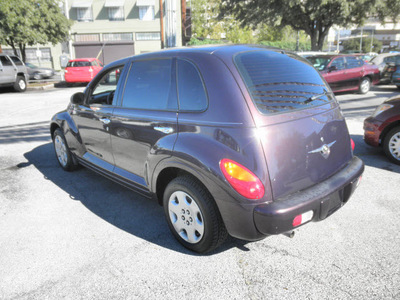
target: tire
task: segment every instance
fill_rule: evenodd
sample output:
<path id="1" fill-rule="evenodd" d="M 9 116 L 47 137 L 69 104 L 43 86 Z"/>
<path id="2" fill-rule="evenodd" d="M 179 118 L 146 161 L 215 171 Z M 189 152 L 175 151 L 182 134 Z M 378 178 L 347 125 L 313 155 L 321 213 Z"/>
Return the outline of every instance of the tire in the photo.
<path id="1" fill-rule="evenodd" d="M 21 76 L 17 76 L 16 82 L 14 84 L 14 89 L 18 92 L 25 92 L 27 87 L 27 85 L 25 77 Z"/>
<path id="2" fill-rule="evenodd" d="M 371 80 L 367 77 L 363 77 L 361 80 L 359 87 L 359 90 L 358 90 L 360 94 L 365 94 L 370 91 L 371 85 Z"/>
<path id="3" fill-rule="evenodd" d="M 195 179 L 189 176 L 179 176 L 171 181 L 165 189 L 163 200 L 164 211 L 170 230 L 178 241 L 186 248 L 199 253 L 205 253 L 213 250 L 222 244 L 225 240 L 227 236 L 227 232 L 215 202 L 207 190 Z"/>
<path id="4" fill-rule="evenodd" d="M 53 135 L 53 143 L 57 159 L 61 167 L 66 171 L 72 171 L 77 168 L 77 163 L 75 163 L 64 136 L 60 128 L 56 129 Z"/>
<path id="5" fill-rule="evenodd" d="M 392 129 L 386 134 L 386 135 L 384 139 L 383 148 L 386 155 L 389 159 L 392 162 L 396 164 L 400 165 L 400 127 L 396 127 Z"/>

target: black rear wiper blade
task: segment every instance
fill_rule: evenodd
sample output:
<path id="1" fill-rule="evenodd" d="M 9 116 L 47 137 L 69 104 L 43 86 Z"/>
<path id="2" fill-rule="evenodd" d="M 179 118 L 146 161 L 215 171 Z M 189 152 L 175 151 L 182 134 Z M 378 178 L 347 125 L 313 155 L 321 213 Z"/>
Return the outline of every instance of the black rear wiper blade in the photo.
<path id="1" fill-rule="evenodd" d="M 324 91 L 323 93 L 315 95 L 310 97 L 306 100 L 305 99 L 304 103 L 309 103 L 322 97 L 326 95 L 332 94 L 332 92 L 330 92 Z M 327 102 L 330 100 L 324 100 L 323 101 Z"/>

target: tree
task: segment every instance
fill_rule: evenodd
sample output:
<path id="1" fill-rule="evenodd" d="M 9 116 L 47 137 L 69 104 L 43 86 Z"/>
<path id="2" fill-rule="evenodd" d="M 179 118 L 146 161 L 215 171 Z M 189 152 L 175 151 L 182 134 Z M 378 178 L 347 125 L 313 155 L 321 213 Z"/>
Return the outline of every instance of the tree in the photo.
<path id="1" fill-rule="evenodd" d="M 221 3 L 221 0 L 209 0 L 211 1 L 203 0 L 197 0 L 191 2 L 192 24 L 192 32 L 194 37 L 199 38 L 211 38 L 211 36 L 215 37 L 221 26 L 216 25 L 220 25 L 217 19 L 219 12 L 219 7 Z M 219 36 L 218 39 L 222 37 Z"/>
<path id="2" fill-rule="evenodd" d="M 379 18 L 382 23 L 385 23 L 388 19 L 394 23 L 395 24 L 397 24 L 400 20 L 400 1 L 398 0 L 382 0 L 377 7 L 377 13 Z"/>
<path id="3" fill-rule="evenodd" d="M 362 53 L 375 52 L 379 53 L 382 47 L 382 42 L 373 37 L 372 46 L 371 48 L 371 37 L 367 37 L 362 39 Z M 356 38 L 352 39 L 346 40 L 342 42 L 343 50 L 346 51 L 350 51 L 354 50 L 358 51 L 360 48 L 360 40 L 359 38 Z"/>
<path id="4" fill-rule="evenodd" d="M 311 42 L 311 49 L 316 51 L 322 49 L 325 38 L 328 34 L 329 30 L 333 25 L 346 26 L 350 24 L 362 24 L 367 16 L 372 10 L 378 0 L 354 0 L 350 1 L 346 0 L 268 0 L 270 1 L 260 0 L 245 1 L 239 0 L 225 0 L 221 5 L 221 9 L 220 18 L 227 14 L 233 14 L 244 26 L 249 25 L 256 26 L 260 24 L 265 24 L 282 27 L 288 25 L 297 31 L 303 30 L 310 36 Z"/>
<path id="5" fill-rule="evenodd" d="M 15 55 L 17 55 L 17 47 L 20 49 L 22 60 L 26 61 L 26 55 L 25 50 L 27 45 L 31 46 L 37 44 L 42 44 L 51 43 L 54 45 L 65 40 L 68 35 L 68 31 L 73 23 L 63 15 L 59 6 L 59 1 L 55 0 L 0 0 L 0 43 L 5 43 L 12 47 Z"/>

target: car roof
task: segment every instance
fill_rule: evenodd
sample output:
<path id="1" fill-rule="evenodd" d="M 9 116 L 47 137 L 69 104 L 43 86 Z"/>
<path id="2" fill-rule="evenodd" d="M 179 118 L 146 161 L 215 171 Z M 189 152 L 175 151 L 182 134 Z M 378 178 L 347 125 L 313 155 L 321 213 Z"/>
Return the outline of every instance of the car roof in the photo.
<path id="1" fill-rule="evenodd" d="M 93 61 L 98 59 L 96 58 L 75 58 L 77 59 L 73 59 L 69 60 L 69 62 L 78 61 Z"/>
<path id="2" fill-rule="evenodd" d="M 133 57 L 140 58 L 148 58 L 157 57 L 165 55 L 178 55 L 184 53 L 201 53 L 213 55 L 228 56 L 232 56 L 238 53 L 242 52 L 258 50 L 264 50 L 277 52 L 278 51 L 289 53 L 293 53 L 295 52 L 283 50 L 278 48 L 260 45 L 242 44 L 227 44 L 229 45 L 223 44 L 225 45 L 213 45 L 197 46 L 181 47 L 169 49 L 136 55 Z"/>

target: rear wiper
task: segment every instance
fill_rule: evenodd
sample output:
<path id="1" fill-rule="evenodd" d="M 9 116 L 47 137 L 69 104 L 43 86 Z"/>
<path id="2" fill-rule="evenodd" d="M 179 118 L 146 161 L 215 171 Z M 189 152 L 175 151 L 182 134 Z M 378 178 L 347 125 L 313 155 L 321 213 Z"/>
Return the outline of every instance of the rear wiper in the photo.
<path id="1" fill-rule="evenodd" d="M 310 97 L 306 100 L 305 99 L 304 103 L 306 103 L 306 104 L 318 99 L 326 95 L 331 94 L 331 92 L 324 91 L 323 93 L 315 95 Z M 328 102 L 329 100 L 328 101 L 326 100 L 322 100 Z"/>

